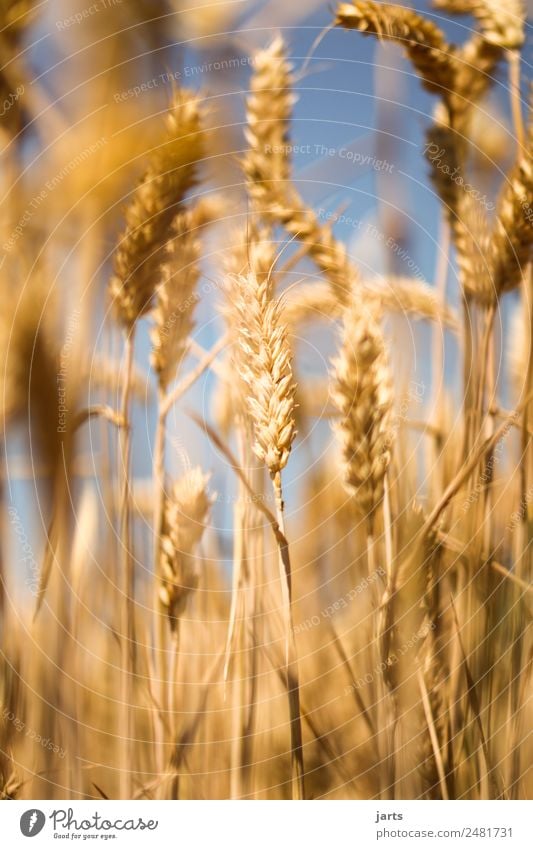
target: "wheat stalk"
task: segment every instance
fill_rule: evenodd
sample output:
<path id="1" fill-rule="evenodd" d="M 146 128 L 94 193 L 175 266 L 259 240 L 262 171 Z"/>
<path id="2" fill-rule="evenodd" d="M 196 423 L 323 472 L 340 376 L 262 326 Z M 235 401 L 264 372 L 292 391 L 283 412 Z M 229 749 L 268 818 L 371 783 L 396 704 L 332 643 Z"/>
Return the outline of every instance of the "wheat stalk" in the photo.
<path id="1" fill-rule="evenodd" d="M 291 356 L 286 329 L 280 320 L 281 310 L 279 302 L 272 298 L 272 275 L 261 278 L 251 269 L 247 276 L 241 275 L 234 280 L 237 297 L 235 304 L 238 331 L 236 361 L 237 370 L 246 388 L 248 409 L 255 437 L 253 451 L 266 465 L 273 483 L 278 526 L 285 541 L 284 518 L 281 472 L 287 463 L 295 435 L 294 402 L 295 388 L 291 365 Z M 302 733 L 301 728 L 298 663 L 293 631 L 292 602 L 292 578 L 288 543 L 278 541 L 280 578 L 284 606 L 286 683 L 288 693 L 291 739 L 292 798 L 305 798 Z"/>
<path id="2" fill-rule="evenodd" d="M 166 117 L 164 140 L 151 154 L 146 171 L 135 191 L 125 213 L 126 227 L 114 256 L 114 272 L 109 288 L 116 316 L 123 329 L 125 340 L 125 369 L 121 413 L 126 426 L 120 433 L 120 449 L 122 485 L 121 535 L 123 555 L 123 592 L 124 598 L 122 695 L 125 715 L 123 747 L 127 767 L 122 773 L 123 795 L 131 797 L 130 749 L 127 738 L 131 731 L 131 697 L 135 670 L 134 595 L 134 567 L 131 534 L 130 474 L 131 437 L 129 428 L 131 381 L 134 365 L 135 330 L 138 320 L 151 308 L 160 268 L 166 257 L 170 226 L 187 192 L 195 184 L 198 163 L 203 153 L 202 116 L 198 98 L 187 91 L 177 90 Z"/>

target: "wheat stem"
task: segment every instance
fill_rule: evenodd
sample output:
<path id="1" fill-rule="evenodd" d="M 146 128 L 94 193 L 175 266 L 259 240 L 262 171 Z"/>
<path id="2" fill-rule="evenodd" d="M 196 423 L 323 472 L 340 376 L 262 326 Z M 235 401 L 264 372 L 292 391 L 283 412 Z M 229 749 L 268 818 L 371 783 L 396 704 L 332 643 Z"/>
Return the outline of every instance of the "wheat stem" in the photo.
<path id="1" fill-rule="evenodd" d="M 153 592 L 154 596 L 153 607 L 155 622 L 155 662 L 156 678 L 159 682 L 159 698 L 161 710 L 164 714 L 168 707 L 168 687 L 165 673 L 166 669 L 165 657 L 166 649 L 166 617 L 159 598 L 159 590 L 161 579 L 161 538 L 163 530 L 165 491 L 165 442 L 166 416 L 162 414 L 162 407 L 166 397 L 164 390 L 160 387 L 158 391 L 158 412 L 154 442 L 153 466 L 154 502 L 153 525 L 153 559 L 154 581 Z M 164 749 L 162 744 L 160 757 L 164 760 Z M 164 730 L 160 727 L 159 731 L 163 733 L 164 740 Z"/>
<path id="2" fill-rule="evenodd" d="M 284 521 L 284 511 L 280 473 L 273 480 L 276 508 L 276 517 L 281 534 L 285 539 L 285 543 L 278 543 L 280 580 L 284 609 L 283 617 L 285 624 L 285 654 L 286 682 L 289 704 L 291 743 L 291 775 L 292 799 L 305 799 L 303 748 L 301 722 L 300 695 L 298 665 L 294 635 L 292 611 L 292 579 L 289 546 L 286 540 Z"/>
<path id="3" fill-rule="evenodd" d="M 194 384 L 213 363 L 217 356 L 228 343 L 228 336 L 223 334 L 212 347 L 197 364 L 165 397 L 162 401 L 160 407 L 160 416 L 165 418 L 176 403 Z"/>
<path id="4" fill-rule="evenodd" d="M 441 796 L 443 800 L 449 800 L 449 796 L 447 787 L 444 767 L 438 737 L 436 731 L 429 698 L 422 671 L 418 668 L 417 673 L 424 711 L 426 719 L 438 774 L 441 792 Z"/>
<path id="5" fill-rule="evenodd" d="M 121 414 L 126 426 L 119 431 L 122 486 L 121 505 L 120 540 L 122 555 L 123 624 L 121 630 L 122 670 L 122 698 L 123 722 L 121 727 L 123 756 L 121 775 L 121 794 L 124 799 L 132 798 L 132 783 L 133 779 L 132 766 L 133 689 L 133 678 L 135 669 L 134 584 L 134 564 L 132 546 L 130 486 L 131 451 L 130 408 L 131 382 L 134 358 L 134 348 L 135 332 L 132 328 L 125 336 L 125 369 L 121 405 Z"/>
<path id="6" fill-rule="evenodd" d="M 509 66 L 509 79 L 510 101 L 517 146 L 519 150 L 523 148 L 525 144 L 525 133 L 520 94 L 521 61 L 520 52 L 516 49 L 510 51 L 508 60 Z"/>

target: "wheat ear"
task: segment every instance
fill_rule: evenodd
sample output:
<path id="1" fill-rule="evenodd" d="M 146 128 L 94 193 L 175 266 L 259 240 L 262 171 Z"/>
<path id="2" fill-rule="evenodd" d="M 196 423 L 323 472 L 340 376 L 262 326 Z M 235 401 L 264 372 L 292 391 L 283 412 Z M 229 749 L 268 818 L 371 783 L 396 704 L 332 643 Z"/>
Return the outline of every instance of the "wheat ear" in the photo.
<path id="1" fill-rule="evenodd" d="M 110 285 L 110 292 L 118 319 L 124 327 L 129 328 L 151 308 L 156 285 L 159 279 L 159 267 L 165 258 L 165 249 L 170 233 L 170 226 L 186 193 L 195 184 L 198 164 L 203 155 L 202 117 L 198 97 L 186 91 L 177 91 L 166 118 L 165 137 L 152 153 L 147 169 L 125 211 L 126 228 L 120 240 L 114 259 L 114 273 Z"/>
<path id="2" fill-rule="evenodd" d="M 162 722 L 162 740 L 164 741 L 170 731 L 169 746 L 176 739 L 177 733 L 175 725 L 177 675 L 180 647 L 180 620 L 188 601 L 198 584 L 199 576 L 196 562 L 195 553 L 203 535 L 213 499 L 208 492 L 209 475 L 205 475 L 198 466 L 188 470 L 173 486 L 165 499 L 164 517 L 161 532 L 161 543 L 159 551 L 160 562 L 157 569 L 157 577 L 159 600 L 170 629 L 171 647 L 168 651 L 163 643 L 159 647 L 162 653 L 158 665 L 162 681 L 160 702 L 162 714 L 168 717 L 168 722 Z M 179 782 L 177 774 L 173 780 L 174 798 L 179 798 Z"/>
<path id="3" fill-rule="evenodd" d="M 243 167 L 247 180 L 247 189 L 256 209 L 271 223 L 282 225 L 290 235 L 298 238 L 307 248 L 309 254 L 331 285 L 336 297 L 343 303 L 347 300 L 350 289 L 358 278 L 358 270 L 348 259 L 344 245 L 334 237 L 330 227 L 322 224 L 313 210 L 308 208 L 290 182 L 289 130 L 294 100 L 292 68 L 286 57 L 286 48 L 282 39 L 278 38 L 266 49 L 256 54 L 251 85 L 252 92 L 247 102 L 247 128 L 246 135 L 250 148 L 243 160 Z"/>
<path id="4" fill-rule="evenodd" d="M 286 466 L 295 435 L 294 410 L 295 388 L 291 365 L 291 358 L 286 329 L 280 322 L 281 308 L 279 302 L 272 298 L 271 277 L 261 279 L 252 271 L 246 276 L 239 276 L 236 281 L 237 299 L 235 305 L 239 319 L 239 350 L 237 362 L 240 375 L 247 388 L 247 402 L 255 434 L 254 452 L 265 464 L 275 485 L 279 486 L 281 470 Z"/>
<path id="5" fill-rule="evenodd" d="M 524 148 L 520 150 L 518 160 L 508 177 L 498 202 L 495 232 L 492 247 L 491 264 L 495 289 L 499 295 L 520 286 L 525 269 L 532 258 L 533 232 L 533 112 L 531 109 L 527 136 Z"/>
<path id="6" fill-rule="evenodd" d="M 294 403 L 295 389 L 291 364 L 291 357 L 286 328 L 280 322 L 281 308 L 279 302 L 272 298 L 272 276 L 259 277 L 251 269 L 247 276 L 238 276 L 235 281 L 238 345 L 236 356 L 236 366 L 245 387 L 249 414 L 255 437 L 253 450 L 265 464 L 272 480 L 275 498 L 277 523 L 285 541 L 284 512 L 281 472 L 287 463 L 295 434 Z M 284 609 L 286 682 L 288 695 L 291 739 L 291 782 L 293 798 L 305 798 L 302 732 L 301 728 L 299 678 L 292 614 L 292 580 L 289 547 L 276 536 L 279 548 L 279 567 Z"/>
<path id="7" fill-rule="evenodd" d="M 519 49 L 523 46 L 524 39 L 525 7 L 522 0 L 506 0 L 505 5 L 499 0 L 433 0 L 433 6 L 453 14 L 471 14 L 478 20 L 485 40 L 490 43 L 508 50 Z"/>
<path id="8" fill-rule="evenodd" d="M 333 363 L 332 398 L 341 418 L 334 425 L 342 449 L 344 480 L 347 490 L 356 497 L 358 506 L 367 519 L 370 535 L 372 537 L 376 513 L 383 500 L 385 475 L 390 461 L 392 392 L 388 365 L 383 338 L 377 319 L 372 309 L 354 302 L 346 308 L 344 314 L 340 353 Z"/>
<path id="9" fill-rule="evenodd" d="M 0 100 L 1 104 L 10 103 L 11 107 L 2 109 L 1 127 L 14 137 L 23 129 L 24 118 L 23 98 L 25 90 L 26 78 L 24 66 L 21 62 L 21 57 L 24 53 L 24 40 L 31 25 L 38 13 L 38 6 L 31 0 L 4 0 L 0 5 L 0 46 L 3 58 L 3 63 L 0 72 Z M 14 92 L 18 96 L 12 101 Z"/>
<path id="10" fill-rule="evenodd" d="M 455 72 L 452 55 L 453 51 L 442 31 L 429 20 L 417 14 L 411 9 L 398 5 L 373 2 L 369 0 L 356 0 L 352 3 L 343 3 L 338 6 L 334 25 L 398 42 L 403 46 L 428 90 L 445 93 L 453 89 Z"/>
<path id="11" fill-rule="evenodd" d="M 207 490 L 209 478 L 197 467 L 190 470 L 179 480 L 175 483 L 166 499 L 165 514 L 161 547 L 161 578 L 159 590 L 160 600 L 166 611 L 172 633 L 176 632 L 179 616 L 185 607 L 188 598 L 197 585 L 198 577 L 194 564 L 194 553 L 201 540 L 210 511 L 212 499 Z"/>
<path id="12" fill-rule="evenodd" d="M 220 207 L 216 200 L 204 199 L 177 214 L 172 224 L 171 235 L 166 248 L 166 260 L 161 269 L 161 279 L 156 292 L 153 315 L 151 364 L 157 375 L 160 387 L 165 391 L 174 379 L 187 348 L 187 340 L 194 326 L 193 314 L 199 298 L 196 290 L 200 274 L 199 262 L 201 253 L 200 229 L 217 217 Z"/>

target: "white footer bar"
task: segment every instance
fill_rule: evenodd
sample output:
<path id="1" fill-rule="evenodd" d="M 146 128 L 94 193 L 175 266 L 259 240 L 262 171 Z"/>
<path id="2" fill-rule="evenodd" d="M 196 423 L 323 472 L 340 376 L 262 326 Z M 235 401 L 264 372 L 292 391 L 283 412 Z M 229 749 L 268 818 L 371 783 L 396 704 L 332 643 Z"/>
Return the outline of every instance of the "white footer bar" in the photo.
<path id="1" fill-rule="evenodd" d="M 314 801 L 295 803 L 279 801 L 244 802 L 82 801 L 78 802 L 16 801 L 0 805 L 0 845 L 9 848 L 23 846 L 36 849 L 69 844 L 125 847 L 183 847 L 187 849 L 210 849 L 217 847 L 240 849 L 363 849 L 373 846 L 429 849 L 441 847 L 460 847 L 466 849 L 487 849 L 493 847 L 528 849 L 533 846 L 532 802 L 438 802 Z"/>

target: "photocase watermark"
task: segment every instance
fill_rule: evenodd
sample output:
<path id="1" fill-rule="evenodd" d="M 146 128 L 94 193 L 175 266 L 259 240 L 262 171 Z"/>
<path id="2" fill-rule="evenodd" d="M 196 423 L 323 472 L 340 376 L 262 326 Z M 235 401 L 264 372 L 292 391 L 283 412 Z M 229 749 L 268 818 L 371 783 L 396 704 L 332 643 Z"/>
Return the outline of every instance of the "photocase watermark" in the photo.
<path id="1" fill-rule="evenodd" d="M 61 747 L 57 745 L 48 737 L 44 737 L 30 727 L 12 711 L 5 707 L 2 711 L 2 717 L 5 722 L 9 722 L 19 733 L 24 732 L 24 735 L 45 749 L 58 755 L 58 757 L 63 758 L 66 756 L 66 751 Z"/>
<path id="2" fill-rule="evenodd" d="M 2 248 L 7 254 L 11 251 L 22 235 L 25 228 L 47 198 L 62 182 L 65 178 L 69 175 L 80 165 L 86 162 L 86 160 L 98 150 L 106 144 L 108 140 L 103 136 L 94 143 L 85 148 L 71 160 L 58 172 L 51 179 L 47 180 L 43 188 L 33 197 L 7 241 L 3 243 Z"/>
<path id="3" fill-rule="evenodd" d="M 524 520 L 528 511 L 528 507 L 533 499 L 533 486 L 531 486 L 526 493 L 522 496 L 519 508 L 511 514 L 509 522 L 506 529 L 508 531 L 513 532 Z"/>
<path id="4" fill-rule="evenodd" d="M 237 57 L 227 57 L 223 59 L 207 62 L 202 64 L 185 66 L 180 70 L 163 73 L 114 94 L 112 99 L 117 103 L 136 98 L 143 94 L 174 82 L 181 82 L 206 73 L 217 73 L 231 71 L 244 67 L 254 67 L 254 57 L 242 56 Z"/>
<path id="5" fill-rule="evenodd" d="M 87 19 L 97 14 L 110 8 L 122 5 L 122 0 L 98 0 L 98 1 L 71 15 L 64 19 L 55 21 L 56 30 L 63 31 L 80 24 Z"/>
<path id="6" fill-rule="evenodd" d="M 488 484 L 492 481 L 494 473 L 494 468 L 503 450 L 506 436 L 509 431 L 509 427 L 507 427 L 495 447 L 488 459 L 484 464 L 483 470 L 478 479 L 475 485 L 463 503 L 462 508 L 463 513 L 467 512 L 471 505 L 477 501 L 480 495 Z"/>
<path id="7" fill-rule="evenodd" d="M 373 224 L 369 223 L 366 226 L 366 232 L 369 237 L 381 243 L 401 261 L 405 264 L 413 276 L 420 280 L 425 281 L 424 275 L 407 250 L 391 236 L 386 236 L 386 234 Z"/>
<path id="8" fill-rule="evenodd" d="M 146 830 L 153 831 L 158 828 L 158 820 L 144 820 L 141 816 L 112 820 L 102 817 L 97 811 L 89 817 L 85 816 L 76 820 L 73 807 L 67 809 L 57 809 L 52 812 L 49 817 L 53 825 L 54 833 L 61 829 L 67 834 L 55 834 L 55 836 L 78 838 L 83 837 L 78 832 L 96 832 L 96 834 L 83 835 L 84 839 L 86 836 L 97 837 L 99 832 L 129 831 Z M 114 834 L 99 834 L 100 838 L 107 839 L 118 836 Z"/>
<path id="9" fill-rule="evenodd" d="M 425 395 L 426 385 L 422 382 L 418 382 L 411 380 L 406 394 L 404 394 L 400 400 L 397 411 L 393 417 L 391 428 L 391 433 L 387 442 L 389 448 L 395 440 L 397 434 L 403 423 L 407 422 L 409 410 L 412 404 L 422 404 Z"/>
<path id="10" fill-rule="evenodd" d="M 58 395 L 58 420 L 57 433 L 66 433 L 66 418 L 68 413 L 67 400 L 67 385 L 68 367 L 71 354 L 74 335 L 78 328 L 81 314 L 79 310 L 75 310 L 72 314 L 68 322 L 65 340 L 61 350 L 59 368 L 56 379 Z"/>
<path id="11" fill-rule="evenodd" d="M 40 576 L 40 571 L 31 545 L 28 540 L 24 527 L 18 512 L 15 507 L 9 506 L 8 512 L 12 526 L 24 556 L 21 558 L 21 562 L 25 564 L 30 573 L 31 577 L 26 577 L 25 584 L 33 595 L 37 595 L 39 590 Z"/>
<path id="12" fill-rule="evenodd" d="M 22 814 L 20 821 L 20 830 L 25 837 L 33 837 L 39 834 L 42 830 L 46 822 L 46 818 L 44 813 L 38 809 L 30 809 Z"/>
<path id="13" fill-rule="evenodd" d="M 370 684 L 375 680 L 376 676 L 381 675 L 387 670 L 391 668 L 411 649 L 421 640 L 425 638 L 429 632 L 435 630 L 436 626 L 435 622 L 425 622 L 418 631 L 414 633 L 412 637 L 401 645 L 398 649 L 390 654 L 387 659 L 377 664 L 374 669 L 344 688 L 344 696 L 349 695 L 356 690 L 361 689 Z"/>
<path id="14" fill-rule="evenodd" d="M 443 159 L 446 155 L 446 150 L 435 143 L 428 143 L 425 147 L 425 152 L 431 162 L 439 171 L 447 176 L 457 185 L 463 188 L 465 192 L 482 205 L 489 211 L 495 210 L 495 204 L 487 199 L 486 194 L 482 194 L 473 186 L 464 180 L 463 176 L 461 175 L 459 165 L 452 170 L 448 164 Z"/>
<path id="15" fill-rule="evenodd" d="M 274 496 L 269 494 L 258 493 L 237 495 L 239 494 L 215 493 L 212 499 L 213 503 L 234 504 L 253 504 L 273 502 L 274 500 Z"/>
<path id="16" fill-rule="evenodd" d="M 344 147 L 338 148 L 316 143 L 312 144 L 288 144 L 274 145 L 266 144 L 263 151 L 268 154 L 282 154 L 286 156 L 293 155 L 313 155 L 320 158 L 339 158 L 353 163 L 354 165 L 367 166 L 376 171 L 385 171 L 390 174 L 394 169 L 394 165 L 386 160 L 377 159 L 372 154 L 366 154 Z"/>
<path id="17" fill-rule="evenodd" d="M 322 220 L 329 221 L 335 223 L 348 225 L 354 229 L 362 229 L 363 223 L 360 219 L 340 213 L 329 211 L 324 208 L 319 208 L 317 212 L 318 217 Z"/>
<path id="18" fill-rule="evenodd" d="M 320 614 L 316 614 L 293 627 L 293 631 L 294 635 L 308 631 L 317 626 L 325 619 L 329 618 L 336 612 L 349 606 L 358 596 L 364 592 L 381 577 L 385 576 L 385 571 L 381 566 L 364 579 L 352 589 L 331 604 L 325 607 Z"/>
<path id="19" fill-rule="evenodd" d="M 107 840 L 116 839 L 123 832 L 146 831 L 155 831 L 159 825 L 159 821 L 152 819 L 145 820 L 142 816 L 124 817 L 116 819 L 110 819 L 96 811 L 88 815 L 84 813 L 76 816 L 73 807 L 66 809 L 55 809 L 47 816 L 39 809 L 31 808 L 24 812 L 20 819 L 20 830 L 25 837 L 34 837 L 42 831 L 48 820 L 53 831 L 53 837 L 60 839 L 80 840 L 94 839 Z"/>
<path id="20" fill-rule="evenodd" d="M 187 298 L 181 301 L 178 307 L 169 314 L 165 322 L 158 332 L 161 337 L 165 339 L 169 336 L 180 316 L 184 313 L 190 312 L 193 308 L 201 299 L 203 295 L 207 295 L 218 289 L 218 283 L 205 281 L 201 286 L 199 291 L 195 291 Z"/>
<path id="21" fill-rule="evenodd" d="M 370 222 L 365 222 L 360 219 L 332 211 L 329 211 L 322 207 L 317 209 L 317 215 L 320 220 L 331 222 L 337 224 L 343 224 L 360 231 L 373 240 L 377 241 L 394 254 L 401 261 L 406 265 L 413 277 L 425 282 L 425 277 L 420 268 L 415 262 L 406 249 L 391 236 L 386 236 L 386 234 L 375 225 Z"/>
<path id="22" fill-rule="evenodd" d="M 1 105 L 0 118 L 3 118 L 9 111 L 22 95 L 25 90 L 24 84 L 20 84 L 15 90 L 14 92 L 8 94 Z"/>
<path id="23" fill-rule="evenodd" d="M 529 224 L 533 227 L 533 209 L 528 201 L 525 197 L 521 202 L 521 206 L 525 217 Z"/>

